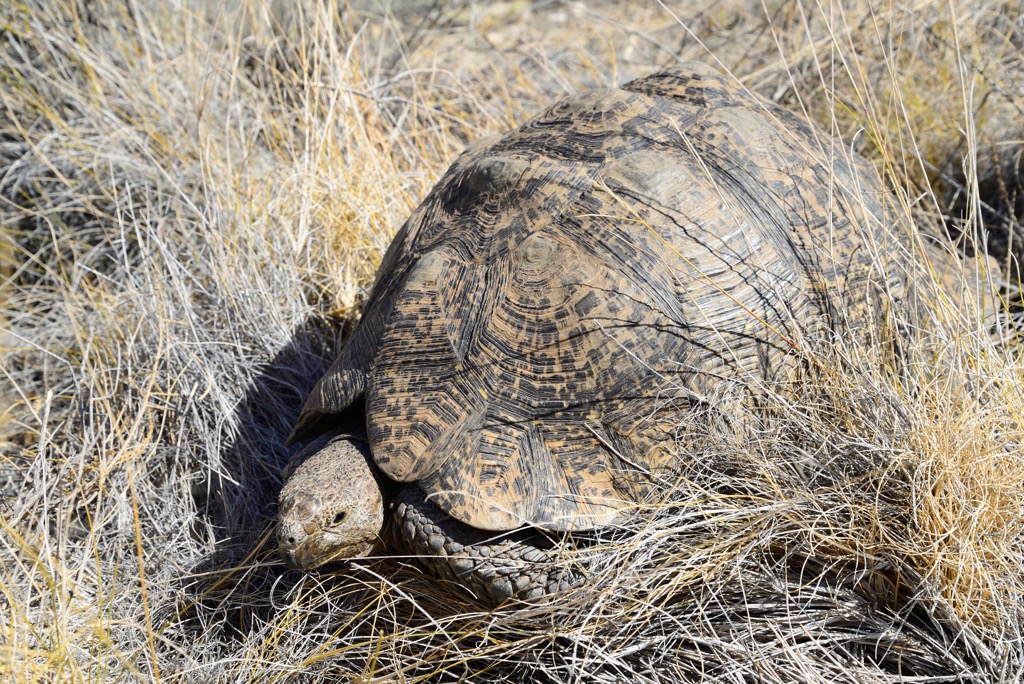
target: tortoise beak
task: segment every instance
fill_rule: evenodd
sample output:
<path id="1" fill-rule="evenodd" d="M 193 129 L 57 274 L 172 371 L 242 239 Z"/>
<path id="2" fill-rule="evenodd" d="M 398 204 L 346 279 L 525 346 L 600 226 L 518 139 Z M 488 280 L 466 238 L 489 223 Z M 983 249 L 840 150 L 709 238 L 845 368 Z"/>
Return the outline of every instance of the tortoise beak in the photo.
<path id="1" fill-rule="evenodd" d="M 283 548 L 279 546 L 279 552 L 282 558 L 290 569 L 298 571 L 303 571 L 306 569 L 302 562 L 299 559 L 297 549 Z"/>
<path id="2" fill-rule="evenodd" d="M 317 531 L 317 522 L 322 506 L 322 502 L 317 494 L 303 491 L 287 497 L 281 504 L 279 511 L 279 519 L 276 533 L 279 552 L 290 568 L 297 570 L 306 570 L 318 565 L 314 554 L 309 553 Z"/>

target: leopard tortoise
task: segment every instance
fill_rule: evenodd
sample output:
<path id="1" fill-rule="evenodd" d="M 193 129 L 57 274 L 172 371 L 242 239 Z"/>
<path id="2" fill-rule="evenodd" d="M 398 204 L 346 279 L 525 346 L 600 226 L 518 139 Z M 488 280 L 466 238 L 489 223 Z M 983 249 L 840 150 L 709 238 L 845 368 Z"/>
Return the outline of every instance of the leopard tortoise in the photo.
<path id="1" fill-rule="evenodd" d="M 510 133 L 478 143 L 459 156 L 394 238 L 383 260 L 357 330 L 307 400 L 292 438 L 311 441 L 290 463 L 280 496 L 277 538 L 282 557 L 294 568 L 310 569 L 332 560 L 364 556 L 388 544 L 417 557 L 432 574 L 460 583 L 487 601 L 545 595 L 581 579 L 550 564 L 552 537 L 605 525 L 683 465 L 673 426 L 701 411 L 727 410 L 729 399 L 793 372 L 806 341 L 838 335 L 868 335 L 907 289 L 906 250 L 876 175 L 837 141 L 705 66 L 691 64 L 612 88 L 591 90 L 559 102 Z"/>

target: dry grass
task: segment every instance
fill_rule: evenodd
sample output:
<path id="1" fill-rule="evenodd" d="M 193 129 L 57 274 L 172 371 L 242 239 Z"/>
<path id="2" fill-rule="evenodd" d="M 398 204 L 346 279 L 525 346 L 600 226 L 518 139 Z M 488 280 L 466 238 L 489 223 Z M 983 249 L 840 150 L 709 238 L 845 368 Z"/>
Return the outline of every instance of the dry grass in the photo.
<path id="1" fill-rule="evenodd" d="M 552 603 L 486 612 L 457 588 L 428 581 L 403 558 L 368 559 L 347 575 L 302 576 L 285 571 L 268 543 L 286 436 L 305 396 L 350 324 L 390 236 L 465 142 L 508 128 L 556 97 L 589 85 L 617 83 L 685 57 L 717 63 L 762 94 L 802 111 L 874 160 L 922 234 L 939 234 L 951 209 L 968 237 L 986 227 L 1011 242 L 1021 217 L 986 210 L 1002 200 L 981 190 L 1000 187 L 1011 210 L 1013 186 L 984 166 L 996 149 L 1004 160 L 1021 148 L 1023 20 L 1014 3 L 849 2 L 824 5 L 804 1 L 646 4 L 625 11 L 613 3 L 498 3 L 384 12 L 331 2 L 192 4 L 59 0 L 0 8 L 0 263 L 3 333 L 0 434 L 0 678 L 17 682 L 152 681 L 685 681 L 785 682 L 1020 681 L 1024 670 L 1024 488 L 1022 366 L 1009 337 L 930 291 L 930 330 L 895 358 L 855 345 L 810 356 L 816 370 L 793 395 L 779 396 L 743 441 L 711 432 L 683 446 L 691 467 L 660 503 L 643 506 L 578 553 L 607 557 L 589 583 Z"/>

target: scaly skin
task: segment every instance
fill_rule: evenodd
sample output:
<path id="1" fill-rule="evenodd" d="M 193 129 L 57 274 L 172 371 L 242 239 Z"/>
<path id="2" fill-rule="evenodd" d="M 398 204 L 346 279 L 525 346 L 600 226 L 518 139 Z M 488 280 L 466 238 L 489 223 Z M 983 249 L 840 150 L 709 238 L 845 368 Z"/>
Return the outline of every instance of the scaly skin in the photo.
<path id="1" fill-rule="evenodd" d="M 314 442 L 298 454 L 289 467 L 279 501 L 277 537 L 281 555 L 293 570 L 310 570 L 329 562 L 362 557 L 383 549 L 388 531 L 399 552 L 411 554 L 432 573 L 463 584 L 486 602 L 496 604 L 508 598 L 534 598 L 568 588 L 580 579 L 580 573 L 561 571 L 543 534 L 524 530 L 490 534 L 458 522 L 429 502 L 416 484 L 399 487 L 382 476 L 373 464 L 365 438 L 336 432 Z"/>
<path id="2" fill-rule="evenodd" d="M 432 573 L 449 579 L 468 588 L 479 597 L 496 604 L 510 598 L 531 599 L 565 590 L 583 580 L 583 574 L 578 568 L 568 569 L 560 565 L 548 539 L 538 532 L 523 530 L 508 532 L 485 532 L 456 521 L 427 500 L 422 491 L 414 484 L 400 489 L 392 506 L 392 532 L 400 547 L 409 551 Z"/>
<path id="3" fill-rule="evenodd" d="M 297 454 L 285 473 L 286 482 L 279 496 L 277 537 L 280 551 L 284 559 L 292 569 L 308 570 L 333 560 L 366 556 L 381 546 L 386 511 L 385 496 L 387 485 L 373 465 L 366 442 L 333 432 L 313 442 Z"/>

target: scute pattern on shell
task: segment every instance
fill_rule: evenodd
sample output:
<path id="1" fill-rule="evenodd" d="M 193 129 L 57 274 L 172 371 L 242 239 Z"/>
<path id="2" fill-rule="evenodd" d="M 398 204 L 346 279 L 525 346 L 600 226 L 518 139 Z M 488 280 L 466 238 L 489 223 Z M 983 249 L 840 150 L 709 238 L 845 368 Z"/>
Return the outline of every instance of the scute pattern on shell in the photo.
<path id="1" fill-rule="evenodd" d="M 552 529 L 585 529 L 607 522 L 624 505 L 643 497 L 653 478 L 676 469 L 672 427 L 686 413 L 768 381 L 788 379 L 801 362 L 794 349 L 825 333 L 868 335 L 886 311 L 880 302 L 900 299 L 905 280 L 900 264 L 908 263 L 878 180 L 862 161 L 846 161 L 841 145 L 783 110 L 756 98 L 722 75 L 694 65 L 631 82 L 619 89 L 594 90 L 560 102 L 507 135 L 472 148 L 458 158 L 398 234 L 384 259 L 357 333 L 307 401 L 296 435 L 310 432 L 363 396 L 373 459 L 391 479 L 418 483 L 431 501 L 457 520 L 484 530 L 505 530 L 529 523 Z"/>

